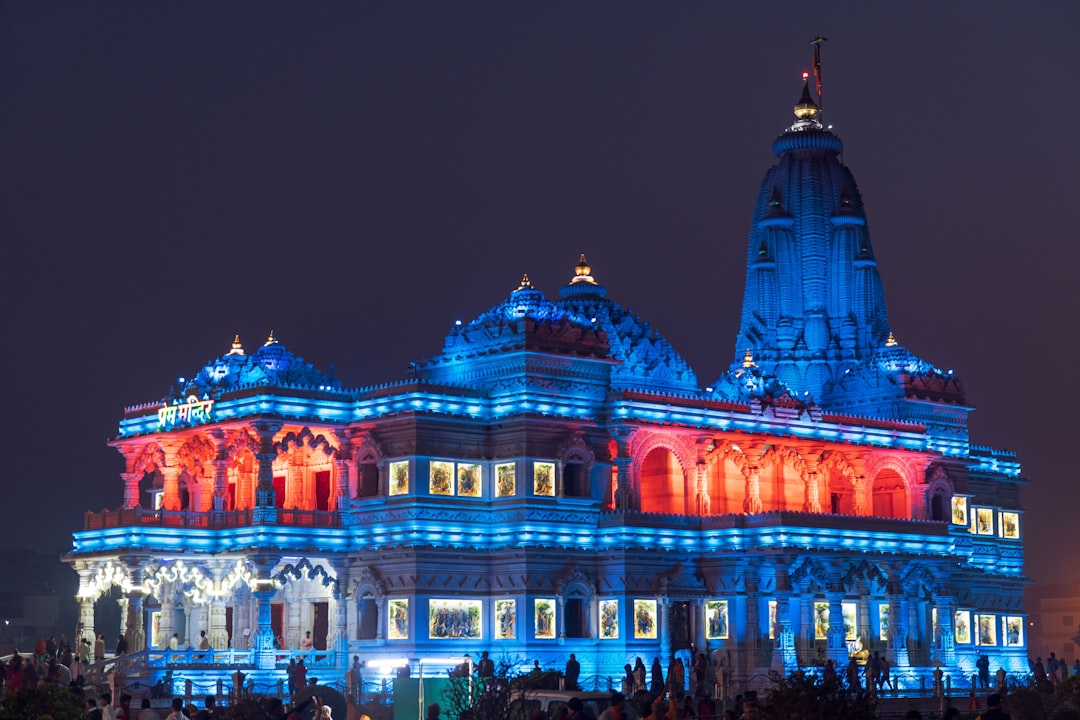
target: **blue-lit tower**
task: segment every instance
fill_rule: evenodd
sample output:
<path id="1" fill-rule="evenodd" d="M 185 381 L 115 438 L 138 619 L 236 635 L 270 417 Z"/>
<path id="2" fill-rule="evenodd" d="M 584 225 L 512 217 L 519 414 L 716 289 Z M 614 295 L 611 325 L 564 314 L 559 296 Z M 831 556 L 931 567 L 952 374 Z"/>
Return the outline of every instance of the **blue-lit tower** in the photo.
<path id="1" fill-rule="evenodd" d="M 805 80 L 802 95 L 794 108 L 795 122 L 771 146 L 779 161 L 765 173 L 755 205 L 749 239 L 745 292 L 736 352 L 736 366 L 740 366 L 747 350 L 764 373 L 776 375 L 798 394 L 820 399 L 827 383 L 837 378 L 848 366 L 873 354 L 890 336 L 884 293 L 871 244 L 863 202 L 852 174 L 841 158 L 843 142 L 822 123 L 820 110 Z"/>

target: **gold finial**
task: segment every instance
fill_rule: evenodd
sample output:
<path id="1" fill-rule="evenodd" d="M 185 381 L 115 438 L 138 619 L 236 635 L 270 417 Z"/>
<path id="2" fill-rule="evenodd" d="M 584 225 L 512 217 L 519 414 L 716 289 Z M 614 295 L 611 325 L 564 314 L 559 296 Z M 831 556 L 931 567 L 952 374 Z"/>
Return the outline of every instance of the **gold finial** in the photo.
<path id="1" fill-rule="evenodd" d="M 531 282 L 527 273 L 524 273 L 521 281 L 517 290 L 533 289 L 533 286 Z"/>
<path id="2" fill-rule="evenodd" d="M 753 355 L 748 347 L 744 355 L 742 367 L 747 368 L 757 367 L 754 362 Z"/>
<path id="3" fill-rule="evenodd" d="M 892 331 L 890 331 L 887 339 L 885 343 L 885 347 L 893 347 L 899 345 Z"/>
<path id="4" fill-rule="evenodd" d="M 794 113 L 796 118 L 801 121 L 815 121 L 820 112 L 820 108 L 813 100 L 810 94 L 808 85 L 809 73 L 803 73 L 804 87 L 799 101 L 794 107 Z"/>
<path id="5" fill-rule="evenodd" d="M 244 355 L 244 350 L 240 341 L 238 333 L 234 338 L 231 348 L 227 355 Z"/>
<path id="6" fill-rule="evenodd" d="M 264 348 L 266 346 L 274 345 L 278 344 L 278 340 L 276 338 L 273 330 L 271 330 L 267 339 L 264 344 Z"/>
<path id="7" fill-rule="evenodd" d="M 591 267 L 587 262 L 585 254 L 581 252 L 579 262 L 575 268 L 575 276 L 570 280 L 571 284 L 584 283 L 595 285 L 597 284 L 595 280 L 591 275 Z"/>

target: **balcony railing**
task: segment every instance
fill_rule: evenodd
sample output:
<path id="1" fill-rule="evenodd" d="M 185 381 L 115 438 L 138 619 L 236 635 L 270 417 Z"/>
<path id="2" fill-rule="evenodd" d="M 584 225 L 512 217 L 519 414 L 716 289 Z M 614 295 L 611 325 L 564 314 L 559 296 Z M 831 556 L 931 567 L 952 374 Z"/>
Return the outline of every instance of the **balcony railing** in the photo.
<path id="1" fill-rule="evenodd" d="M 253 511 L 213 512 L 152 510 L 136 507 L 85 513 L 84 530 L 97 530 L 110 528 L 147 526 L 158 527 L 207 529 L 220 529 L 253 526 Z M 340 514 L 335 511 L 324 511 L 277 508 L 275 525 L 327 528 L 341 527 Z"/>

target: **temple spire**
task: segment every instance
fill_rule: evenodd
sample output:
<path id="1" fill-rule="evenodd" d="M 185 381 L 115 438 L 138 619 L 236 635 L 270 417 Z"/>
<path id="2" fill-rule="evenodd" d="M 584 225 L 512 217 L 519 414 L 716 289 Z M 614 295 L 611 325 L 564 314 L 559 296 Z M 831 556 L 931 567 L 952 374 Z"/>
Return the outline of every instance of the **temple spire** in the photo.
<path id="1" fill-rule="evenodd" d="M 279 341 L 276 338 L 273 330 L 271 330 L 267 339 L 263 346 L 277 345 Z"/>
<path id="2" fill-rule="evenodd" d="M 244 350 L 242 345 L 238 334 L 236 334 L 233 342 L 229 351 L 226 355 L 244 355 Z"/>
<path id="3" fill-rule="evenodd" d="M 522 277 L 521 281 L 517 289 L 519 291 L 529 289 L 534 289 L 532 284 L 527 273 L 524 273 Z"/>
<path id="4" fill-rule="evenodd" d="M 587 262 L 585 253 L 580 253 L 579 263 L 575 266 L 575 276 L 570 280 L 571 284 L 585 283 L 593 285 L 598 285 L 591 274 L 591 267 Z"/>

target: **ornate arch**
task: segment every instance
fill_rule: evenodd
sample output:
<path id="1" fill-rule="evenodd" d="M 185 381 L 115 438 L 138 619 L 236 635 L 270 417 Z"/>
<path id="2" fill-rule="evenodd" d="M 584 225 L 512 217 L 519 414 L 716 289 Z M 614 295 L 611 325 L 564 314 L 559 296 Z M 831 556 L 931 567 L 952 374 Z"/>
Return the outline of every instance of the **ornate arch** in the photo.
<path id="1" fill-rule="evenodd" d="M 557 449 L 557 457 L 561 466 L 565 466 L 568 463 L 575 462 L 579 462 L 585 465 L 587 473 L 591 471 L 595 463 L 596 457 L 593 451 L 586 443 L 581 433 L 577 432 L 564 444 L 560 445 Z"/>
<path id="2" fill-rule="evenodd" d="M 259 450 L 259 445 L 258 441 L 247 429 L 242 429 L 231 432 L 227 437 L 225 451 L 226 456 L 232 465 L 238 463 L 240 457 L 246 452 L 250 452 L 252 455 L 257 457 Z"/>
<path id="3" fill-rule="evenodd" d="M 850 593 L 881 596 L 888 590 L 888 575 L 877 564 L 864 560 L 856 564 L 852 564 L 842 580 L 845 589 Z"/>
<path id="4" fill-rule="evenodd" d="M 140 476 L 144 474 L 152 472 L 164 466 L 164 453 L 160 446 L 156 443 L 152 442 L 145 445 L 140 449 L 132 466 L 132 471 L 136 473 Z"/>
<path id="5" fill-rule="evenodd" d="M 172 562 L 153 562 L 144 569 L 142 587 L 144 593 L 153 596 L 161 602 L 163 589 L 175 584 L 181 587 L 183 595 L 196 604 L 206 603 L 215 592 L 214 581 L 203 567 L 186 563 L 180 559 Z"/>
<path id="6" fill-rule="evenodd" d="M 598 593 L 595 585 L 579 568 L 575 568 L 567 577 L 562 579 L 562 588 L 558 591 L 564 598 L 569 597 L 579 597 L 583 598 L 588 602 L 592 602 Z"/>
<path id="7" fill-rule="evenodd" d="M 278 454 L 286 453 L 291 445 L 297 448 L 307 448 L 313 451 L 321 451 L 332 460 L 336 460 L 340 455 L 339 448 L 322 434 L 316 435 L 307 427 L 303 427 L 299 432 L 288 432 L 277 444 Z"/>
<path id="8" fill-rule="evenodd" d="M 865 469 L 865 477 L 868 484 L 871 498 L 875 495 L 874 487 L 879 476 L 884 472 L 890 471 L 898 475 L 902 482 L 904 487 L 906 507 L 903 517 L 909 518 L 916 516 L 915 487 L 916 483 L 910 462 L 901 457 L 890 454 L 879 454 L 875 453 L 868 458 Z"/>
<path id="9" fill-rule="evenodd" d="M 303 558 L 296 564 L 285 564 L 273 578 L 282 585 L 286 585 L 292 580 L 298 580 L 302 579 L 315 580 L 321 577 L 321 584 L 336 593 L 338 580 L 328 572 L 322 563 L 313 566 L 307 558 Z"/>
<path id="10" fill-rule="evenodd" d="M 919 597 L 928 598 L 936 596 L 940 590 L 937 579 L 931 571 L 922 565 L 914 564 L 901 577 L 901 587 L 906 597 Z"/>
<path id="11" fill-rule="evenodd" d="M 353 458 L 358 464 L 372 462 L 376 464 L 381 463 L 386 454 L 382 444 L 375 438 L 371 432 L 367 432 L 364 436 L 362 441 L 353 454 Z"/>
<path id="12" fill-rule="evenodd" d="M 793 585 L 799 586 L 803 591 L 807 591 L 813 586 L 823 592 L 829 590 L 829 570 L 821 561 L 815 558 L 809 557 L 803 559 L 789 574 L 789 578 Z"/>
<path id="13" fill-rule="evenodd" d="M 177 452 L 177 461 L 179 466 L 195 476 L 203 476 L 205 467 L 215 459 L 217 454 L 216 446 L 204 434 L 195 434 L 186 440 Z"/>
<path id="14" fill-rule="evenodd" d="M 381 602 L 386 594 L 385 585 L 377 574 L 370 568 L 365 567 L 358 578 L 353 582 L 352 594 L 354 598 L 359 599 L 364 597 L 370 594 L 374 598 L 376 602 Z"/>
<path id="15" fill-rule="evenodd" d="M 110 559 L 96 566 L 79 591 L 79 598 L 96 600 L 109 591 L 111 587 L 118 586 L 125 595 L 130 591 L 132 585 L 127 566 L 120 562 Z"/>
<path id="16" fill-rule="evenodd" d="M 703 459 L 708 467 L 726 458 L 730 458 L 737 467 L 741 470 L 746 464 L 746 457 L 744 452 L 736 444 L 724 439 L 718 441 L 712 440 L 706 445 L 705 452 Z"/>
<path id="17" fill-rule="evenodd" d="M 696 466 L 695 455 L 692 448 L 675 435 L 668 433 L 644 433 L 644 437 L 638 439 L 643 434 L 639 433 L 635 438 L 631 453 L 635 475 L 639 473 L 640 466 L 649 453 L 656 449 L 661 448 L 667 449 L 675 455 L 688 478 Z"/>

